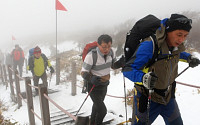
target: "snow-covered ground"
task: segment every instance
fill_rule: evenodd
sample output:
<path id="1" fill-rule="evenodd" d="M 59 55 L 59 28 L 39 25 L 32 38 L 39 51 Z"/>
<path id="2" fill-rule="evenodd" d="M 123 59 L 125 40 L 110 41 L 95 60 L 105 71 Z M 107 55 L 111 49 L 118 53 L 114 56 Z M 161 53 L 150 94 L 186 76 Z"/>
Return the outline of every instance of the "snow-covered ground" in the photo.
<path id="1" fill-rule="evenodd" d="M 180 110 L 183 120 L 185 125 L 200 125 L 200 120 L 198 120 L 200 113 L 200 94 L 198 89 L 177 84 L 176 97 Z M 62 83 L 59 85 L 55 85 L 56 81 L 55 75 L 52 77 L 50 89 L 58 90 L 60 91 L 49 95 L 49 97 L 55 101 L 58 104 L 65 109 L 71 109 L 78 110 L 87 95 L 82 93 L 81 92 L 81 88 L 77 87 L 77 95 L 73 96 L 71 94 L 71 83 L 70 81 Z M 17 104 L 11 103 L 10 94 L 10 89 L 0 84 L 0 99 L 4 101 L 5 105 L 9 107 L 8 111 L 2 113 L 7 119 L 11 119 L 14 121 L 18 121 L 20 125 L 29 124 L 27 105 L 26 103 L 22 101 L 22 107 L 19 109 L 17 109 Z M 113 125 L 120 122 L 125 121 L 125 108 L 124 99 L 118 98 L 114 98 L 106 95 L 105 102 L 108 112 L 112 112 L 116 115 L 111 115 L 111 113 L 107 113 L 109 114 L 105 117 L 114 117 L 115 119 L 112 124 Z M 113 71 L 111 71 L 111 76 L 110 85 L 108 86 L 108 90 L 107 94 L 117 96 L 124 97 L 124 84 L 122 72 L 116 75 L 115 76 Z M 189 84 L 200 86 L 199 76 L 200 70 L 200 66 L 194 68 L 190 68 L 177 78 L 177 81 L 182 82 Z M 90 114 L 91 110 L 92 102 L 90 98 L 88 98 L 80 111 L 85 111 L 85 114 Z M 40 108 L 38 95 L 32 99 L 34 99 L 34 110 L 40 115 Z M 126 89 L 133 89 L 133 83 L 127 79 L 125 79 Z M 159 116 L 153 124 L 154 125 L 164 125 L 163 119 Z M 179 62 L 179 73 L 188 66 L 188 64 Z M 50 112 L 59 111 L 50 101 Z M 131 118 L 132 110 L 130 106 L 127 106 L 127 110 L 128 118 Z M 80 85 L 83 79 L 79 76 L 77 76 L 77 84 Z M 21 87 L 21 91 L 25 91 L 24 86 L 24 81 L 20 82 Z M 35 116 L 36 124 L 38 125 L 42 124 L 40 120 Z M 194 53 L 198 58 L 200 58 L 200 54 Z M 24 76 L 31 76 L 31 74 L 25 74 L 24 72 Z M 42 48 L 43 50 L 47 52 L 43 46 Z M 69 47 L 70 45 L 66 48 L 75 48 L 73 47 Z M 119 117 L 120 114 L 124 117 Z M 72 46 L 75 44 L 71 44 Z M 61 45 L 64 46 L 64 44 Z"/>

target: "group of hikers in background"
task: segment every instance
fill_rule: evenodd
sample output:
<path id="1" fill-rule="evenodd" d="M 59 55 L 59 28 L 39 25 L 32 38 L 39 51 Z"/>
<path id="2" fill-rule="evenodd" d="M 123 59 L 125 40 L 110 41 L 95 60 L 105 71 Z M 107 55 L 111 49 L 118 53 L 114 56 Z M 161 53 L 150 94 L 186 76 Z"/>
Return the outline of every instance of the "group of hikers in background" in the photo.
<path id="1" fill-rule="evenodd" d="M 1 55 L 0 59 L 0 63 L 2 64 L 11 65 L 9 66 L 13 67 L 13 69 L 18 71 L 20 76 L 21 77 L 22 77 L 24 62 L 25 58 L 24 56 L 24 52 L 22 48 L 17 44 L 16 44 L 14 49 L 11 51 L 13 52 L 7 53 L 5 56 L 1 50 L 0 53 L 0 57 Z"/>
<path id="2" fill-rule="evenodd" d="M 31 71 L 33 77 L 33 81 L 35 86 L 38 86 L 39 79 L 41 79 L 43 84 L 47 87 L 48 86 L 46 70 L 48 66 L 50 68 L 50 72 L 51 74 L 55 72 L 54 69 L 51 64 L 49 60 L 46 56 L 46 55 L 42 53 L 41 49 L 37 46 L 36 47 L 29 50 L 28 65 L 26 68 Z M 10 65 L 13 69 L 15 71 L 16 69 L 19 73 L 19 75 L 22 79 L 23 75 L 23 69 L 25 57 L 24 56 L 24 52 L 22 48 L 17 44 L 16 43 L 15 47 L 9 55 L 8 53 L 5 57 L 5 59 L 3 58 L 4 56 L 2 52 L 0 50 L 0 54 L 2 55 L 0 60 L 2 64 L 5 63 L 6 65 Z M 35 89 L 36 95 L 38 95 L 38 89 Z"/>

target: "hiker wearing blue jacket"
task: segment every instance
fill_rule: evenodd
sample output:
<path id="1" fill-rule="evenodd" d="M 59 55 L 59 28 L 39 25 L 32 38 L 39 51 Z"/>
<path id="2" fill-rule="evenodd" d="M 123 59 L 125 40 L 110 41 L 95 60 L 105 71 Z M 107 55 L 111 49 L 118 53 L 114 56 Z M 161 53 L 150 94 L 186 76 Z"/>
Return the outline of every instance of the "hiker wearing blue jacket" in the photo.
<path id="1" fill-rule="evenodd" d="M 175 80 L 178 74 L 178 62 L 183 61 L 189 63 L 190 68 L 196 67 L 200 63 L 199 59 L 196 58 L 190 54 L 185 51 L 184 41 L 185 41 L 192 27 L 192 20 L 187 18 L 183 15 L 177 14 L 172 14 L 170 18 L 167 18 L 161 21 L 160 27 L 156 31 L 156 37 L 157 47 L 159 48 L 158 55 L 158 61 L 155 61 L 150 67 L 146 67 L 147 63 L 153 58 L 155 47 L 152 37 L 145 38 L 140 44 L 138 48 L 134 54 L 131 58 L 126 64 L 123 70 L 123 75 L 130 80 L 134 82 L 135 87 L 134 92 L 133 119 L 133 125 L 148 125 L 153 123 L 156 118 L 160 115 L 162 116 L 164 120 L 166 125 L 183 125 L 183 123 L 177 103 L 175 99 L 175 90 L 176 84 Z"/>

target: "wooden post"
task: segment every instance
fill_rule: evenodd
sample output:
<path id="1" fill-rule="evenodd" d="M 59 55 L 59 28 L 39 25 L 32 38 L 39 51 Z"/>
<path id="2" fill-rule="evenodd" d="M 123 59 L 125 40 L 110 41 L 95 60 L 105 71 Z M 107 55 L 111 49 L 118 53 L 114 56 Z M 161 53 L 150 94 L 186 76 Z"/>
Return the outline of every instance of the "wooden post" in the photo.
<path id="1" fill-rule="evenodd" d="M 26 58 L 25 60 L 26 72 L 27 75 L 28 73 L 28 68 L 27 70 L 28 62 Z"/>
<path id="2" fill-rule="evenodd" d="M 18 72 L 19 71 L 15 70 L 15 74 L 14 77 L 15 75 L 14 79 L 15 78 L 16 92 L 17 97 L 18 109 L 22 106 L 22 100 L 19 95 L 20 93 L 21 95 L 20 86 L 18 74 Z"/>
<path id="3" fill-rule="evenodd" d="M 29 77 L 26 77 L 25 80 L 26 94 L 27 100 L 27 104 L 29 119 L 29 124 L 31 125 L 35 125 L 35 119 L 34 115 L 31 110 L 31 109 L 34 110 L 33 100 L 32 95 L 32 88 L 27 84 L 31 84 L 31 81 Z"/>
<path id="4" fill-rule="evenodd" d="M 42 125 L 50 125 L 51 124 L 50 121 L 49 105 L 49 104 L 48 100 L 44 97 L 44 94 L 48 95 L 47 87 L 43 84 L 40 84 L 38 85 L 39 89 L 39 93 L 40 103 L 41 115 L 42 121 Z"/>
<path id="5" fill-rule="evenodd" d="M 8 81 L 7 77 L 6 68 L 4 64 L 3 67 L 4 78 L 6 85 L 6 90 L 8 86 L 8 82 L 6 81 Z"/>
<path id="6" fill-rule="evenodd" d="M 15 99 L 14 94 L 13 81 L 12 76 L 12 72 L 10 68 L 12 67 L 9 65 L 7 66 L 9 78 L 10 85 L 11 97 L 12 101 L 14 101 L 14 97 Z"/>
<path id="7" fill-rule="evenodd" d="M 77 76 L 76 71 L 76 64 L 77 63 L 73 62 L 72 62 L 71 66 L 72 64 L 71 69 L 72 67 L 71 72 L 72 70 L 71 74 L 72 82 L 71 80 L 72 85 L 71 89 L 72 87 L 72 94 L 71 92 L 72 96 L 75 96 L 76 94 L 76 74 Z"/>
<path id="8" fill-rule="evenodd" d="M 3 84 L 5 81 L 4 82 L 3 71 L 2 64 L 0 64 L 0 70 L 1 76 L 0 76 L 2 79 Z"/>
<path id="9" fill-rule="evenodd" d="M 56 63 L 57 61 L 56 68 L 56 85 L 59 85 L 60 81 L 60 57 L 59 57 L 55 60 L 57 60 Z"/>

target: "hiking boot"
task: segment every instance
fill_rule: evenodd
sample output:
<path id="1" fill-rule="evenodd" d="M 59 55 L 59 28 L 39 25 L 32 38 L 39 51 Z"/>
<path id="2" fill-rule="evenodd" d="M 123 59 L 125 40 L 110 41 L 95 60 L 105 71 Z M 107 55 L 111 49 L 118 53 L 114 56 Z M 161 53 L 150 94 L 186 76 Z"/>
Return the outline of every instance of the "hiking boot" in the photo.
<path id="1" fill-rule="evenodd" d="M 89 123 L 89 116 L 83 117 L 85 116 L 77 116 L 77 118 L 75 122 L 75 125 L 88 125 Z"/>

